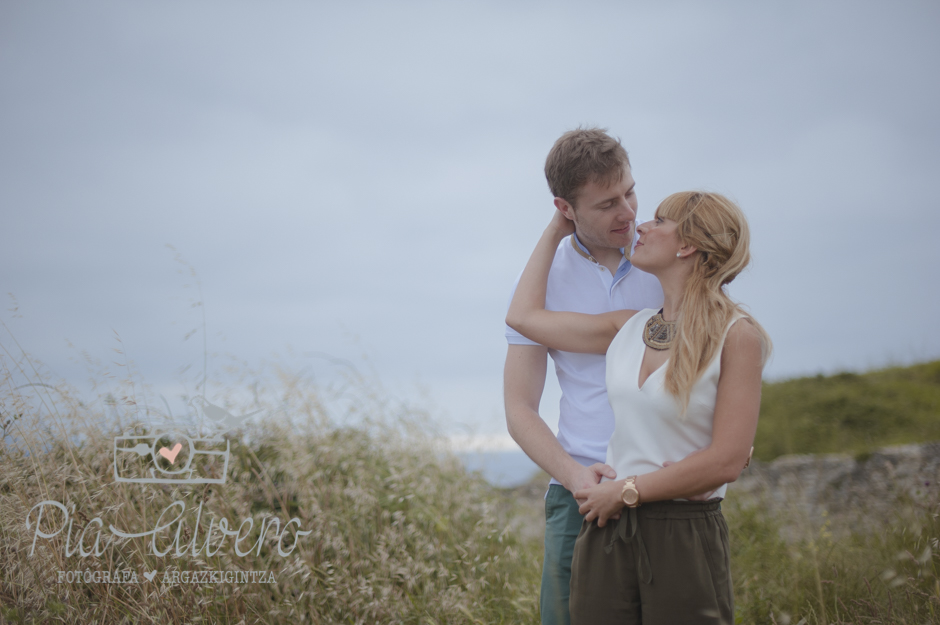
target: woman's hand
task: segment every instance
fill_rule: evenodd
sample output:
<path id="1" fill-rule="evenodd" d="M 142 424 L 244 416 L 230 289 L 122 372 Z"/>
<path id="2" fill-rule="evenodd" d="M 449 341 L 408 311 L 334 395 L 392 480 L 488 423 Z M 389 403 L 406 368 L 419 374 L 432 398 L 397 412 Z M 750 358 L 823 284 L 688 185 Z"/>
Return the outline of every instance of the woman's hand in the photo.
<path id="1" fill-rule="evenodd" d="M 548 227 L 557 237 L 559 240 L 575 232 L 574 222 L 566 217 L 561 211 L 556 209 Z"/>
<path id="2" fill-rule="evenodd" d="M 621 495 L 625 480 L 603 482 L 587 489 L 583 489 L 574 493 L 574 498 L 579 501 L 583 501 L 579 508 L 579 513 L 583 515 L 588 522 L 597 519 L 598 527 L 604 527 L 608 519 L 618 518 L 624 506 Z"/>
<path id="3" fill-rule="evenodd" d="M 616 479 L 616 473 L 614 469 L 608 465 L 603 463 L 595 463 L 588 467 L 584 467 L 572 461 L 575 465 L 575 471 L 567 474 L 562 480 L 562 485 L 567 490 L 572 493 L 577 491 L 586 490 L 596 485 L 605 477 L 611 480 Z M 576 499 L 579 506 L 584 502 Z"/>
<path id="4" fill-rule="evenodd" d="M 563 311 L 549 311 L 544 308 L 548 278 L 560 241 L 575 231 L 574 223 L 557 209 L 550 223 L 543 233 L 519 280 L 506 317 L 506 323 L 525 337 L 551 349 L 579 353 L 605 354 L 612 340 L 624 323 L 635 314 L 636 310 L 620 310 L 594 315 Z"/>

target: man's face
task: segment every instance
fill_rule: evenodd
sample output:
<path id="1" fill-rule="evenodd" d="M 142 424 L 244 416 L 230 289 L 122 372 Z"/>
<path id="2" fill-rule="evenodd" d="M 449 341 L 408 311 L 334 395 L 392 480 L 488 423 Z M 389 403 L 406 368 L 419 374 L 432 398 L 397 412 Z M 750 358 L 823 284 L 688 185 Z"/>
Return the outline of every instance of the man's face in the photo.
<path id="1" fill-rule="evenodd" d="M 633 242 L 637 204 L 634 179 L 628 166 L 621 180 L 608 186 L 602 186 L 592 181 L 583 186 L 577 196 L 576 207 L 568 211 L 563 211 L 575 224 L 578 237 L 585 246 L 596 252 L 598 248 L 626 248 L 627 255 Z"/>

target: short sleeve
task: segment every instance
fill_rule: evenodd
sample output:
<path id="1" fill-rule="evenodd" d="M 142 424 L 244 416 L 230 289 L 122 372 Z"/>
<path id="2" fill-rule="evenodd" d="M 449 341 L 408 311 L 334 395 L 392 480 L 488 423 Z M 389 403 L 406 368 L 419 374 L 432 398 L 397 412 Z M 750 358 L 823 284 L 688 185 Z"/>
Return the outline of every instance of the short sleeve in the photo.
<path id="1" fill-rule="evenodd" d="M 505 325 L 505 334 L 508 344 L 513 345 L 525 345 L 536 346 L 540 345 L 539 343 L 532 341 L 507 325 Z M 518 285 L 518 276 L 512 288 L 506 307 L 507 312 L 517 285 Z"/>
<path id="2" fill-rule="evenodd" d="M 507 325 L 505 328 L 505 335 L 508 343 L 512 345 L 523 345 L 538 346 L 540 344 L 530 340 L 517 332 Z"/>

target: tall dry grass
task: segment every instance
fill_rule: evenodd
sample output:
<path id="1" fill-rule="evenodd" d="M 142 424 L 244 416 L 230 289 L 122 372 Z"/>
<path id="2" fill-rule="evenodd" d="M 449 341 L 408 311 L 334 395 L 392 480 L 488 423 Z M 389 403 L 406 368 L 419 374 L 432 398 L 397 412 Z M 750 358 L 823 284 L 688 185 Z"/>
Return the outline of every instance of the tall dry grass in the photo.
<path id="1" fill-rule="evenodd" d="M 895 518 L 876 530 L 869 528 L 833 528 L 829 520 L 815 527 L 797 509 L 784 516 L 774 516 L 756 502 L 739 498 L 732 492 L 723 505 L 731 534 L 732 570 L 735 592 L 737 622 L 785 625 L 868 625 L 883 624 L 916 625 L 940 622 L 940 502 L 933 500 L 908 500 L 898 507 Z"/>
<path id="2" fill-rule="evenodd" d="M 35 362 L 6 353 L 0 356 L 0 428 L 0 623 L 537 623 L 541 543 L 516 532 L 517 501 L 463 471 L 457 460 L 442 447 L 426 414 L 389 402 L 373 384 L 352 377 L 341 390 L 343 413 L 327 407 L 324 389 L 278 369 L 245 374 L 229 388 L 216 388 L 213 396 L 233 398 L 232 414 L 261 410 L 266 417 L 231 436 L 231 458 L 225 485 L 145 485 L 114 482 L 112 438 L 128 431 L 155 432 L 168 412 L 139 379 L 101 376 L 91 400 L 45 375 Z M 913 500 L 898 509 L 897 519 L 877 531 L 834 532 L 799 519 L 774 517 L 753 501 L 736 500 L 733 493 L 724 506 L 730 528 L 737 623 L 788 625 L 917 624 L 940 622 L 940 508 L 934 499 Z M 233 537 L 213 536 L 210 552 L 177 554 L 172 549 L 177 528 L 182 546 L 193 540 L 199 503 L 203 504 L 196 544 L 201 547 L 210 524 L 224 518 L 233 528 L 249 517 L 255 523 L 246 544 L 254 545 L 264 519 L 299 519 L 280 546 L 298 544 L 286 557 L 279 553 L 276 532 L 244 557 L 235 553 Z M 87 527 L 86 550 L 93 544 L 97 522 L 137 533 L 154 527 L 161 512 L 175 500 L 186 503 L 186 517 L 158 534 L 157 547 L 172 552 L 157 558 L 147 538 L 116 540 L 98 557 L 65 553 Z M 73 526 L 51 539 L 38 538 L 32 554 L 34 531 L 25 525 L 31 509 L 45 499 L 63 503 Z M 273 571 L 276 583 L 174 583 L 172 573 L 203 571 Z M 135 571 L 137 584 L 106 584 L 74 577 L 60 582 L 60 571 Z M 64 515 L 49 509 L 42 522 L 46 534 L 63 525 Z M 143 572 L 156 572 L 152 582 L 143 577 Z"/>
<path id="3" fill-rule="evenodd" d="M 115 483 L 112 466 L 114 437 L 131 429 L 142 435 L 158 430 L 152 419 L 162 416 L 138 381 L 110 382 L 112 390 L 95 401 L 81 401 L 65 384 L 45 379 L 27 358 L 13 359 L 8 351 L 4 358 L 0 410 L 4 435 L 0 456 L 0 618 L 5 622 L 121 623 L 536 623 L 540 569 L 538 545 L 522 542 L 507 529 L 513 505 L 478 477 L 469 476 L 432 434 L 425 415 L 393 405 L 355 381 L 345 390 L 348 413 L 342 421 L 327 413 L 319 389 L 299 378 L 277 372 L 269 390 L 253 385 L 249 405 L 229 407 L 233 414 L 260 409 L 266 417 L 233 436 L 226 484 L 180 485 Z M 109 524 L 130 533 L 154 529 L 161 512 L 175 501 L 185 502 L 186 514 L 180 521 L 156 534 L 157 549 L 172 547 L 178 530 L 184 547 L 198 531 L 196 543 L 201 548 L 211 522 L 223 519 L 235 530 L 244 519 L 254 519 L 254 530 L 241 546 L 254 545 L 263 519 L 298 520 L 280 545 L 285 551 L 296 540 L 297 547 L 286 557 L 279 553 L 276 533 L 247 555 L 237 555 L 232 538 L 215 533 L 207 552 L 155 556 L 148 537 L 119 539 L 107 545 L 100 557 L 65 554 L 87 527 L 85 550 L 91 550 L 100 517 L 105 541 Z M 35 529 L 26 528 L 27 514 L 37 521 L 36 503 L 48 500 L 60 502 L 68 509 L 73 531 L 33 542 Z M 173 571 L 272 571 L 277 583 L 173 583 Z M 85 571 L 135 571 L 137 584 L 104 584 L 84 577 Z M 47 506 L 41 526 L 48 535 L 64 525 L 64 514 Z M 62 581 L 60 571 L 77 571 L 82 574 Z M 202 511 L 197 531 L 196 512 L 201 501 Z M 157 571 L 151 582 L 142 573 Z M 298 528 L 311 533 L 297 538 Z"/>

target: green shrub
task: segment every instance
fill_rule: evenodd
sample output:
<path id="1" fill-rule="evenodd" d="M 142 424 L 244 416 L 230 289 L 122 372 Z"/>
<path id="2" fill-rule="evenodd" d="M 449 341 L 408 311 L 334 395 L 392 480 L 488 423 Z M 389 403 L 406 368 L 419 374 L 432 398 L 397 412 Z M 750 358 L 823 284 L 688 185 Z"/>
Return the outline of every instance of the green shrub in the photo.
<path id="1" fill-rule="evenodd" d="M 755 457 L 767 461 L 784 454 L 803 453 L 836 453 L 865 454 L 888 445 L 924 442 L 928 440 L 940 440 L 940 360 L 908 367 L 892 368 L 863 374 L 845 373 L 826 377 L 822 375 L 763 384 L 761 410 L 755 445 Z"/>

